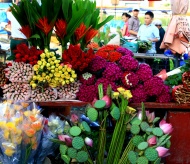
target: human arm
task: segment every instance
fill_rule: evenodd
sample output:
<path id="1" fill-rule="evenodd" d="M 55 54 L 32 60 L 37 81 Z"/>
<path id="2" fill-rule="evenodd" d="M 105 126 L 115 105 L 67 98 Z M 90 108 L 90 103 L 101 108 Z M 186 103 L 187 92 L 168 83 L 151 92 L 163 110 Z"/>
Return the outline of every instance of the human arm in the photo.
<path id="1" fill-rule="evenodd" d="M 125 24 L 122 31 L 122 36 L 125 36 L 127 28 L 126 24 Z"/>
<path id="2" fill-rule="evenodd" d="M 133 28 L 133 26 L 134 22 L 132 18 L 131 17 L 128 21 L 128 32 L 133 35 L 136 35 L 137 37 L 137 32 L 136 32 L 132 30 Z"/>
<path id="3" fill-rule="evenodd" d="M 159 31 L 158 28 L 155 27 L 153 30 L 153 32 L 154 38 L 149 38 L 149 41 L 154 42 L 158 42 L 160 39 Z"/>
<path id="4" fill-rule="evenodd" d="M 137 32 L 137 37 L 140 41 L 141 34 L 141 30 L 142 32 L 141 28 L 143 27 L 140 27 L 138 33 Z"/>

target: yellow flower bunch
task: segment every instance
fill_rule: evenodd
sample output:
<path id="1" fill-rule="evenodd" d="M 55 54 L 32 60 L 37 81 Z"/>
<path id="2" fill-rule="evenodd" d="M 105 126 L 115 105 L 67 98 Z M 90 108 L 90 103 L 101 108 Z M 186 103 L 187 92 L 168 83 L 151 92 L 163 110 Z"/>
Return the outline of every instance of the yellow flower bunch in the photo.
<path id="1" fill-rule="evenodd" d="M 71 83 L 73 83 L 77 77 L 77 75 L 70 65 L 62 65 L 60 64 L 60 60 L 56 58 L 56 54 L 53 52 L 49 52 L 48 50 L 44 50 L 46 51 L 40 55 L 41 59 L 37 62 L 37 64 L 33 66 L 33 69 L 35 73 L 30 82 L 30 84 L 34 90 L 39 84 L 41 86 L 48 83 L 50 87 L 55 87 Z"/>
<path id="2" fill-rule="evenodd" d="M 120 97 L 118 96 L 123 96 L 123 97 L 128 100 L 133 97 L 132 96 L 132 95 L 130 90 L 125 90 L 124 88 L 120 87 L 118 88 L 117 89 L 118 92 L 113 92 L 113 96 L 111 96 L 115 99 L 118 99 Z"/>

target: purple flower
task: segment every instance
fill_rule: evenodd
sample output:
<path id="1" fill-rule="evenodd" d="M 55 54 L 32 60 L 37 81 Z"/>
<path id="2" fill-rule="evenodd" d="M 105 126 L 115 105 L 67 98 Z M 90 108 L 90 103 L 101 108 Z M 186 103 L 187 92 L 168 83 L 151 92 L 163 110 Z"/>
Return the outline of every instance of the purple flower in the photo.
<path id="1" fill-rule="evenodd" d="M 132 57 L 130 56 L 124 55 L 126 56 L 122 56 L 119 61 L 119 66 L 120 66 L 122 70 L 127 71 L 133 71 L 137 70 L 138 66 L 138 61 Z"/>
<path id="2" fill-rule="evenodd" d="M 163 103 L 170 102 L 171 100 L 170 87 L 165 85 L 164 88 L 159 96 L 157 97 L 156 102 Z"/>
<path id="3" fill-rule="evenodd" d="M 162 89 L 163 90 L 165 86 L 162 79 L 156 76 L 153 77 L 144 82 L 144 88 L 148 96 L 158 96 L 162 93 Z"/>
<path id="4" fill-rule="evenodd" d="M 98 89 L 97 88 L 95 85 L 88 85 L 90 86 L 85 85 L 81 85 L 79 89 L 79 92 L 77 94 L 78 100 L 80 100 L 86 102 L 92 102 L 97 96 Z"/>
<path id="5" fill-rule="evenodd" d="M 99 78 L 101 79 L 98 79 L 95 85 L 96 85 L 96 90 L 98 90 L 98 85 L 101 84 L 103 85 L 103 90 L 105 95 L 107 91 L 107 88 L 110 84 L 111 86 L 113 91 L 116 91 L 117 87 L 115 83 L 108 80 L 109 79 L 103 78 Z"/>
<path id="6" fill-rule="evenodd" d="M 146 102 L 147 98 L 147 95 L 144 89 L 143 85 L 140 85 L 131 90 L 132 96 L 133 94 L 132 100 L 135 104 L 136 103 Z"/>
<path id="7" fill-rule="evenodd" d="M 122 82 L 124 86 L 128 89 L 135 87 L 138 85 L 139 80 L 138 76 L 134 73 L 132 72 L 128 72 L 130 73 L 124 73 L 122 77 Z"/>
<path id="8" fill-rule="evenodd" d="M 93 75 L 90 73 L 87 72 L 83 74 L 80 76 L 80 82 L 85 85 L 91 85 L 95 84 L 95 75 Z"/>
<path id="9" fill-rule="evenodd" d="M 107 63 L 106 60 L 101 57 L 96 55 L 91 61 L 89 64 L 89 70 L 93 72 L 95 72 L 105 68 Z"/>
<path id="10" fill-rule="evenodd" d="M 120 47 L 115 50 L 123 55 L 125 55 L 133 57 L 134 56 L 133 52 L 128 49 L 123 47 Z"/>
<path id="11" fill-rule="evenodd" d="M 118 65 L 117 65 L 114 63 L 108 63 L 102 75 L 104 75 L 102 76 L 109 80 L 114 82 L 115 81 L 119 80 L 121 78 L 122 74 L 122 72 Z"/>
<path id="12" fill-rule="evenodd" d="M 151 78 L 153 75 L 151 67 L 147 64 L 141 64 L 140 63 L 139 68 L 136 72 L 136 73 L 139 77 L 140 80 L 144 82 L 145 81 Z"/>

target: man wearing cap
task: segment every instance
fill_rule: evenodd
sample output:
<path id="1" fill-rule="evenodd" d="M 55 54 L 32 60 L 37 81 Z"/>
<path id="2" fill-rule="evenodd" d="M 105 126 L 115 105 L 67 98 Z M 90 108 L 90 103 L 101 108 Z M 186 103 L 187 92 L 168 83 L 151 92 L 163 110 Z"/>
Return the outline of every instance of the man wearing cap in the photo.
<path id="1" fill-rule="evenodd" d="M 158 54 L 163 54 L 165 50 L 166 49 L 160 49 L 160 46 L 163 40 L 165 34 L 165 30 L 162 28 L 162 24 L 161 20 L 156 20 L 152 22 L 154 23 L 153 24 L 159 29 L 160 40 L 157 42 L 156 43 L 156 50 Z"/>
<path id="2" fill-rule="evenodd" d="M 128 21 L 128 31 L 130 35 L 129 37 L 132 37 L 137 38 L 137 34 L 139 29 L 139 23 L 140 25 L 138 17 L 139 11 L 139 9 L 137 8 L 133 8 L 133 15 Z"/>

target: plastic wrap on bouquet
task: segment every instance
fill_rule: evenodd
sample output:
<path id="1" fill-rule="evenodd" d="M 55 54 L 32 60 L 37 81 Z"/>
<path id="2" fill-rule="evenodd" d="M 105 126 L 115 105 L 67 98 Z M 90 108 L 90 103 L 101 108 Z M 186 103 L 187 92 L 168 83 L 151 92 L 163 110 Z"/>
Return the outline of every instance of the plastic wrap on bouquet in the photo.
<path id="1" fill-rule="evenodd" d="M 54 115 L 51 115 L 48 120 L 48 124 L 44 126 L 43 135 L 43 137 L 40 146 L 36 155 L 36 162 L 37 164 L 41 164 L 48 155 L 53 154 L 53 152 L 57 149 L 59 145 L 58 145 L 50 140 L 53 139 L 57 139 L 58 137 L 58 135 L 62 134 L 64 129 L 64 122 L 60 120 L 60 118 Z"/>

